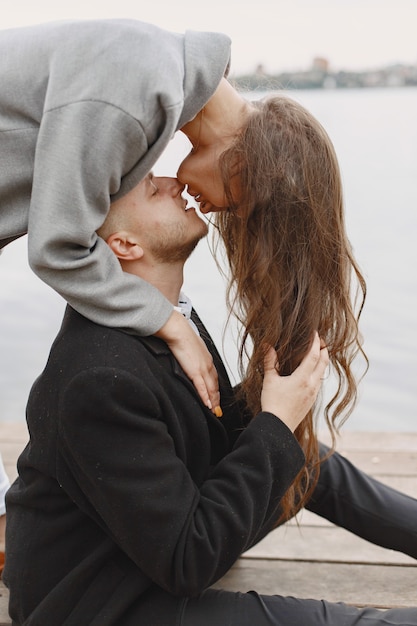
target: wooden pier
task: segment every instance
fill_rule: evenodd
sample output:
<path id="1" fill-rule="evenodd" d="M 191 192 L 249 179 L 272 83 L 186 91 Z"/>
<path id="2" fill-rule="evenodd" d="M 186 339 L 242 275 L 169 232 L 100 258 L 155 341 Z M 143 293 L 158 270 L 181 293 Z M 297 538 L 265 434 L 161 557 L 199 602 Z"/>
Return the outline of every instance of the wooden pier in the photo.
<path id="1" fill-rule="evenodd" d="M 383 608 L 417 606 L 417 561 L 401 553 L 377 547 L 367 542 L 307 511 L 303 511 L 297 523 L 293 521 L 274 531 L 265 539 L 241 557 L 234 567 L 216 586 L 227 589 L 244 591 L 255 589 L 261 593 L 275 594 L 340 601 L 358 606 L 371 605 Z M 417 433 L 399 433 L 353 432 L 345 431 L 336 448 L 364 471 L 391 486 L 417 498 Z M 16 460 L 28 439 L 25 423 L 0 423 L 0 448 L 7 473 L 12 481 L 16 476 Z M 6 588 L 0 582 L 0 626 L 10 626 L 7 610 L 8 594 Z"/>

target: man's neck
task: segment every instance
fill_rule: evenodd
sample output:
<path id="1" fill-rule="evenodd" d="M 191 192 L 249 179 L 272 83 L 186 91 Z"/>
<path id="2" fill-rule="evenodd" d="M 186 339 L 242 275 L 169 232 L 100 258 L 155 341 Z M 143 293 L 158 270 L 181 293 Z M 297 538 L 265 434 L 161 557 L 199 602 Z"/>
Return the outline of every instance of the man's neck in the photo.
<path id="1" fill-rule="evenodd" d="M 122 265 L 124 271 L 135 275 L 149 283 L 159 290 L 174 306 L 178 305 L 179 296 L 183 283 L 183 263 L 159 263 L 152 265 L 142 263 L 138 267 L 133 264 L 126 264 Z"/>

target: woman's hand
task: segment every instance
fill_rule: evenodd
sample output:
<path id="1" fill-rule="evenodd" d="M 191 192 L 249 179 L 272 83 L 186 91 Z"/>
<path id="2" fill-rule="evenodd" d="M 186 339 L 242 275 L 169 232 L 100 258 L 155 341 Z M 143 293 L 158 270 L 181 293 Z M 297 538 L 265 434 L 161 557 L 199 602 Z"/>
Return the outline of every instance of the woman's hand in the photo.
<path id="1" fill-rule="evenodd" d="M 271 346 L 267 351 L 264 361 L 264 377 L 261 398 L 261 404 L 262 410 L 275 414 L 294 432 L 302 420 L 313 406 L 322 383 L 322 379 L 329 362 L 329 355 L 326 347 L 321 345 L 320 338 L 316 332 L 311 348 L 300 364 L 290 376 L 280 376 L 276 370 L 277 356 L 275 351 Z"/>
<path id="2" fill-rule="evenodd" d="M 222 415 L 220 407 L 220 397 L 217 372 L 214 366 L 212 357 L 202 339 L 196 334 L 182 314 L 174 310 L 167 322 L 155 335 L 165 341 L 187 375 L 193 383 L 204 404 L 218 417 Z"/>

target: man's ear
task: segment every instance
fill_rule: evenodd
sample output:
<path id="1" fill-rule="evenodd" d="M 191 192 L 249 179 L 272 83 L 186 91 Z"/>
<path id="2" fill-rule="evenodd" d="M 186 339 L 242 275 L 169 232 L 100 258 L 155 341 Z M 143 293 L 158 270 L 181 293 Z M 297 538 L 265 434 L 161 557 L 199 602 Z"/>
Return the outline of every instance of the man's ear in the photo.
<path id="1" fill-rule="evenodd" d="M 119 260 L 130 261 L 137 260 L 143 257 L 144 251 L 135 238 L 126 231 L 122 231 L 111 234 L 107 239 L 107 243 Z"/>

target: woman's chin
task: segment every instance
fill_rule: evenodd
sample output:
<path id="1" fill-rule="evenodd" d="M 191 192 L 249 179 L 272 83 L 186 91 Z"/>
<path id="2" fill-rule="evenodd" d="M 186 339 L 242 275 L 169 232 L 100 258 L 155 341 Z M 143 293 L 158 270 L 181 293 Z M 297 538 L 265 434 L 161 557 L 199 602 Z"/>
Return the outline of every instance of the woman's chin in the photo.
<path id="1" fill-rule="evenodd" d="M 212 212 L 219 212 L 225 210 L 225 208 L 223 207 L 219 207 L 214 205 L 208 201 L 202 201 L 204 202 L 200 202 L 199 207 L 200 212 L 204 214 L 206 214 Z"/>

